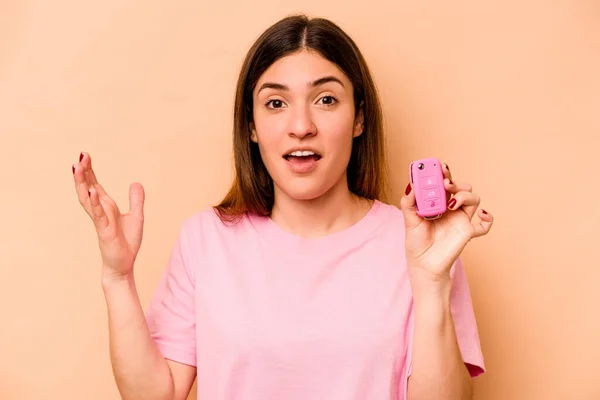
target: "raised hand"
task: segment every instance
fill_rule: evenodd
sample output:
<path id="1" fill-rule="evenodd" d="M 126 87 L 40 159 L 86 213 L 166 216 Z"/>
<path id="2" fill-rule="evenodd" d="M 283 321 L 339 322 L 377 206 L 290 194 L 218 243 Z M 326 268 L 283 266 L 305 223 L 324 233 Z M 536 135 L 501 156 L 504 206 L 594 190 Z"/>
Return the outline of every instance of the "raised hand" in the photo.
<path id="1" fill-rule="evenodd" d="M 405 216 L 407 260 L 410 267 L 416 268 L 435 280 L 450 278 L 450 269 L 459 256 L 466 245 L 471 239 L 486 235 L 489 231 L 493 223 L 493 216 L 484 210 L 478 210 L 481 200 L 469 183 L 453 181 L 449 168 L 445 164 L 444 173 L 444 184 L 447 194 L 448 210 L 441 218 L 434 220 L 428 220 L 417 215 L 415 195 L 409 182 L 401 202 L 401 208 Z M 476 213 L 481 221 L 471 222 Z"/>
<path id="2" fill-rule="evenodd" d="M 99 183 L 92 167 L 91 157 L 88 153 L 82 152 L 78 163 L 74 164 L 72 168 L 76 192 L 81 205 L 93 222 L 97 234 L 102 263 L 102 277 L 103 281 L 107 280 L 132 277 L 133 273 L 133 266 L 142 242 L 144 217 L 143 210 L 145 195 L 142 185 L 138 183 L 131 183 L 129 190 L 129 198 L 130 208 L 128 213 L 122 214 L 119 210 L 114 200 L 110 197 Z"/>

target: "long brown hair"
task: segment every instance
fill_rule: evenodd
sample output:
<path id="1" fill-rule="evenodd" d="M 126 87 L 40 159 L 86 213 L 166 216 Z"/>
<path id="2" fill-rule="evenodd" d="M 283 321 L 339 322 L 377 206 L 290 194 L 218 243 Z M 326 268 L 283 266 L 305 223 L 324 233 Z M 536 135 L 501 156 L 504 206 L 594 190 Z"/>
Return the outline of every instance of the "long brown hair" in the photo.
<path id="1" fill-rule="evenodd" d="M 336 24 L 324 18 L 309 18 L 304 15 L 293 15 L 284 18 L 270 27 L 257 39 L 248 52 L 242 66 L 237 83 L 234 111 L 233 142 L 235 169 L 235 178 L 227 194 L 215 209 L 223 222 L 233 222 L 246 213 L 253 213 L 265 216 L 270 215 L 274 201 L 273 182 L 261 158 L 257 144 L 252 141 L 250 127 L 253 117 L 253 91 L 261 75 L 276 61 L 285 56 L 304 49 L 315 51 L 339 67 L 347 76 L 353 85 L 355 110 L 357 114 L 361 106 L 364 114 L 364 132 L 355 138 L 347 171 L 349 191 L 363 198 L 385 200 L 387 196 L 387 168 L 381 106 L 375 85 L 366 63 L 355 42 Z"/>

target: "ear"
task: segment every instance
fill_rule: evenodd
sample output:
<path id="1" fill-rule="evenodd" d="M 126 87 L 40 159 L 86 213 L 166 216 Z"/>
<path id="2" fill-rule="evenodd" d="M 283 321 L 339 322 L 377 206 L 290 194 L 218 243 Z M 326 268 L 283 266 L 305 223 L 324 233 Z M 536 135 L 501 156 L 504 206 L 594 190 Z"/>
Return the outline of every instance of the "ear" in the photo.
<path id="1" fill-rule="evenodd" d="M 249 128 L 251 132 L 251 140 L 256 143 L 258 143 L 258 139 L 256 131 L 255 125 L 252 121 L 251 123 L 250 121 Z"/>
<path id="2" fill-rule="evenodd" d="M 359 110 L 355 118 L 354 127 L 353 137 L 357 137 L 361 135 L 364 131 L 364 102 L 361 102 L 360 107 L 359 105 Z"/>

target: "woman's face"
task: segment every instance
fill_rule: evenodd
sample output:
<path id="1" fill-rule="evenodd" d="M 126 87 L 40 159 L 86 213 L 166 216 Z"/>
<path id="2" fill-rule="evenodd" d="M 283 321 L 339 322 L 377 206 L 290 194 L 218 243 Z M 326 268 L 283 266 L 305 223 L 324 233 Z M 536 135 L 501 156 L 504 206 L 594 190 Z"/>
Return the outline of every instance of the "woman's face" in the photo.
<path id="1" fill-rule="evenodd" d="M 353 138 L 361 134 L 363 129 L 362 110 L 355 119 L 355 110 L 352 84 L 337 66 L 314 52 L 302 51 L 280 59 L 268 68 L 260 78 L 253 93 L 254 105 L 251 139 L 258 144 L 263 162 L 274 182 L 276 196 L 283 194 L 297 200 L 307 200 L 319 197 L 337 185 L 346 185 L 346 170 L 351 154 Z"/>

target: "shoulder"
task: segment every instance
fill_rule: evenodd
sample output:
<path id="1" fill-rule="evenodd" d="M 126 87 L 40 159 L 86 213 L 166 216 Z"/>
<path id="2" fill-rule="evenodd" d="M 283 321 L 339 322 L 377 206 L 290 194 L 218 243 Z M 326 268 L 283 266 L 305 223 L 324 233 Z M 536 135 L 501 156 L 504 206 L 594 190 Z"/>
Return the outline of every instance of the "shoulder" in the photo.
<path id="1" fill-rule="evenodd" d="M 382 213 L 389 217 L 393 218 L 397 220 L 399 219 L 403 220 L 403 214 L 400 208 L 397 206 L 393 204 L 384 202 L 377 200 L 376 200 L 375 204 L 378 208 L 378 210 L 377 211 Z"/>
<path id="2" fill-rule="evenodd" d="M 396 229 L 400 229 L 404 231 L 405 224 L 404 215 L 400 208 L 394 204 L 381 202 L 382 201 L 376 201 L 374 205 L 374 211 L 377 218 L 381 221 L 384 228 L 395 230 Z"/>
<path id="3" fill-rule="evenodd" d="M 221 221 L 214 207 L 206 207 L 195 212 L 187 216 L 183 221 L 182 225 L 190 227 L 194 226 L 215 225 L 216 223 L 217 227 Z"/>
<path id="4" fill-rule="evenodd" d="M 210 237 L 219 237 L 236 236 L 243 232 L 247 232 L 253 228 L 252 219 L 246 215 L 242 215 L 239 219 L 234 222 L 230 222 L 222 220 L 214 207 L 206 207 L 191 214 L 184 218 L 180 227 L 180 234 L 184 236 L 193 238 L 195 240 L 206 239 Z"/>

